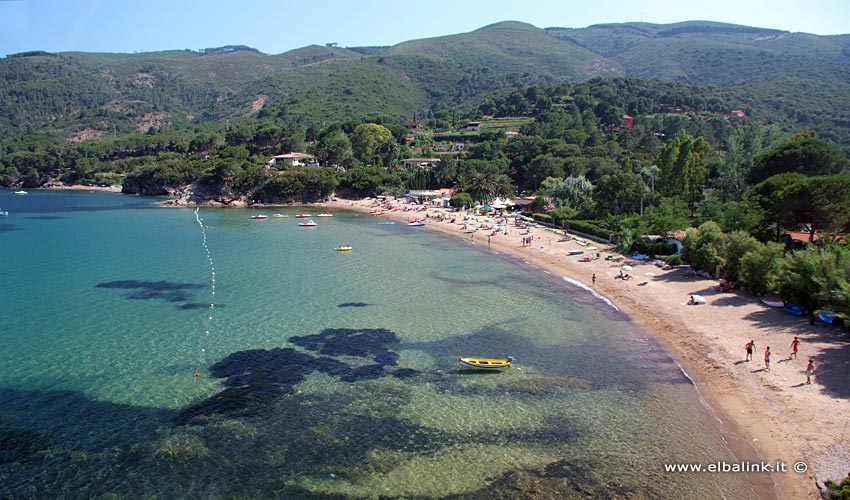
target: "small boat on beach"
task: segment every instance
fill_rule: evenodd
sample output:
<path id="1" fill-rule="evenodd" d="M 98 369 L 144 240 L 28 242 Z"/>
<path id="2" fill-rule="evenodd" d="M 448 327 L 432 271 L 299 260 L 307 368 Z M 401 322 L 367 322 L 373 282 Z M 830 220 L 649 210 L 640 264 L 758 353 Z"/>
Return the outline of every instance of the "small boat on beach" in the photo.
<path id="1" fill-rule="evenodd" d="M 783 300 L 778 297 L 774 296 L 766 296 L 761 299 L 761 302 L 769 307 L 782 308 L 785 304 Z"/>
<path id="2" fill-rule="evenodd" d="M 268 217 L 267 215 L 257 214 L 256 214 L 251 217 L 253 219 L 267 219 Z"/>
<path id="3" fill-rule="evenodd" d="M 504 359 L 496 358 L 463 357 L 459 357 L 458 360 L 462 368 L 480 369 L 487 370 L 499 370 L 509 368 L 515 360 L 514 358 L 509 356 L 510 357 Z"/>
<path id="4" fill-rule="evenodd" d="M 832 310 L 823 310 L 817 315 L 817 319 L 822 323 L 832 325 L 835 319 Z"/>
<path id="5" fill-rule="evenodd" d="M 306 212 L 303 212 L 296 215 L 297 218 L 307 218 L 311 217 L 311 214 Z"/>
<path id="6" fill-rule="evenodd" d="M 795 304 L 786 302 L 783 307 L 783 310 L 787 313 L 796 316 L 802 316 L 807 314 L 807 310 L 803 307 Z"/>
<path id="7" fill-rule="evenodd" d="M 416 227 L 425 225 L 425 221 L 420 219 L 414 221 L 410 221 L 406 224 L 409 226 L 416 226 Z"/>
<path id="8" fill-rule="evenodd" d="M 338 251 L 350 251 L 352 250 L 352 246 L 347 246 L 341 245 L 335 248 Z"/>
<path id="9" fill-rule="evenodd" d="M 321 213 L 316 216 L 318 217 L 333 217 L 333 214 L 327 213 Z"/>
<path id="10" fill-rule="evenodd" d="M 317 223 L 316 223 L 311 219 L 305 222 L 301 222 L 300 221 L 299 226 L 304 227 L 313 227 L 317 226 Z"/>
<path id="11" fill-rule="evenodd" d="M 566 253 L 569 255 L 579 255 L 584 253 L 584 250 L 571 250 Z"/>

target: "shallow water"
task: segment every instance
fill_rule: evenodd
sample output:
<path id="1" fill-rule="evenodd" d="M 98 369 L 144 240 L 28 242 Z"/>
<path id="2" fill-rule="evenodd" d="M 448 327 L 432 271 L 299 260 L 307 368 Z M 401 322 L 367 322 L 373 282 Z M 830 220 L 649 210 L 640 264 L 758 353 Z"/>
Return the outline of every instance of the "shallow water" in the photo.
<path id="1" fill-rule="evenodd" d="M 377 224 L 377 218 L 344 212 L 316 220 L 318 228 L 299 228 L 296 209 L 282 209 L 290 218 L 252 220 L 247 209 L 200 209 L 200 226 L 192 209 L 160 208 L 147 199 L 105 193 L 33 192 L 24 197 L 0 190 L 0 207 L 13 213 L 0 220 L 0 283 L 0 495 L 15 498 L 179 497 L 196 498 L 474 498 L 499 492 L 506 497 L 603 498 L 619 494 L 658 498 L 737 498 L 754 496 L 745 475 L 665 475 L 662 463 L 734 461 L 717 423 L 673 360 L 620 312 L 562 278 L 533 271 L 519 261 L 496 257 L 482 248 L 446 240 L 422 228 Z M 458 370 L 458 355 L 519 358 L 517 366 L 496 374 Z M 354 246 L 351 252 L 334 251 L 341 244 Z"/>

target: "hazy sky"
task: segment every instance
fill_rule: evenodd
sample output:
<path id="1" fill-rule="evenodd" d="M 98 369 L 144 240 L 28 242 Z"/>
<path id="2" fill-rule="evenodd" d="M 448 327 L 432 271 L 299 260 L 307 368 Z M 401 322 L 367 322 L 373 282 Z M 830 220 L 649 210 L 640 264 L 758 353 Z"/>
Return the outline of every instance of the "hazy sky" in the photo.
<path id="1" fill-rule="evenodd" d="M 179 0 L 130 2 L 126 0 L 0 0 L 0 56 L 29 50 L 111 52 L 140 52 L 174 49 L 198 49 L 230 45 L 247 45 L 272 55 L 308 45 L 335 42 L 342 46 L 391 45 L 407 40 L 467 32 L 495 22 L 510 20 L 523 21 L 539 27 L 585 27 L 592 24 L 642 21 L 661 24 L 690 20 L 706 20 L 825 35 L 850 33 L 850 4 L 845 0 L 716 0 L 696 3 L 685 0 L 485 0 L 372 1 L 368 0 L 250 0 L 234 1 L 208 0 L 196 2 Z"/>

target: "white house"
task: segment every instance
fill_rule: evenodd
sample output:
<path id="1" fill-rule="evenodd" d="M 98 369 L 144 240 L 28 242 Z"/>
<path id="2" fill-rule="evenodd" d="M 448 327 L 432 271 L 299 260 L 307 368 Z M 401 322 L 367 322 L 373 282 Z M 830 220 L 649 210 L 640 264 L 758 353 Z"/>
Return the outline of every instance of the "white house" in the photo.
<path id="1" fill-rule="evenodd" d="M 278 166 L 278 164 L 283 163 L 289 166 L 300 166 L 308 164 L 313 165 L 317 165 L 314 156 L 306 153 L 294 152 L 273 156 L 269 161 L 269 166 Z"/>
<path id="2" fill-rule="evenodd" d="M 409 158 L 402 160 L 402 165 L 406 168 L 433 168 L 441 163 L 441 159 L 437 158 Z"/>

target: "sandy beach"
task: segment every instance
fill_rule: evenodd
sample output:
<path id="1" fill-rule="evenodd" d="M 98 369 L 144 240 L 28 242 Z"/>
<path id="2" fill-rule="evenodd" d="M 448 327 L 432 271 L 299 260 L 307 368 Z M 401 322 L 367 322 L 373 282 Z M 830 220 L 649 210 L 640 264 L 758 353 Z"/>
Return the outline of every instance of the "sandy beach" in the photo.
<path id="1" fill-rule="evenodd" d="M 604 256 L 614 257 L 582 261 L 590 252 L 568 256 L 569 250 L 586 250 L 575 241 L 560 241 L 560 234 L 537 226 L 530 235 L 510 223 L 506 235 L 482 229 L 472 234 L 463 230 L 459 216 L 454 223 L 428 218 L 424 229 L 457 239 L 458 243 L 476 245 L 496 255 L 503 253 L 518 256 L 532 268 L 581 282 L 628 314 L 662 344 L 680 364 L 729 433 L 729 443 L 743 461 L 786 462 L 788 472 L 773 472 L 772 479 L 764 474 L 749 474 L 762 498 L 799 499 L 820 499 L 815 481 L 830 479 L 838 482 L 850 472 L 850 340 L 845 330 L 791 315 L 765 305 L 751 294 L 719 292 L 717 280 L 686 276 L 681 268 L 664 270 L 650 262 L 634 260 L 615 252 L 611 246 L 590 242 Z M 402 207 L 420 208 L 414 205 L 399 205 L 381 217 L 401 222 L 418 217 L 437 216 L 441 210 L 403 211 Z M 339 200 L 326 204 L 330 207 L 367 213 L 376 207 L 376 200 Z M 805 384 L 807 360 L 813 359 L 815 370 L 811 385 Z M 756 346 L 752 361 L 745 361 L 745 344 L 753 339 Z M 793 337 L 800 341 L 797 359 L 789 359 Z M 624 265 L 631 265 L 631 280 L 617 278 Z M 772 352 L 770 370 L 765 370 L 764 351 L 769 345 Z M 688 305 L 690 295 L 704 296 L 705 304 Z M 523 245 L 523 238 L 533 237 L 532 245 Z"/>

